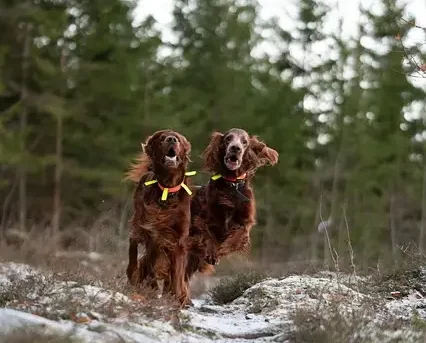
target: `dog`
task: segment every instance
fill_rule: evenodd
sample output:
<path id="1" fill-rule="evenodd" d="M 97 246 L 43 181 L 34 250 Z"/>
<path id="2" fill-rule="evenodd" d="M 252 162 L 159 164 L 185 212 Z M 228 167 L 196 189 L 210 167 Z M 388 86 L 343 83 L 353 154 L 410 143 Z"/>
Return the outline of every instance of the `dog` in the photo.
<path id="1" fill-rule="evenodd" d="M 189 232 L 190 222 L 190 201 L 192 193 L 187 178 L 196 173 L 187 171 L 191 146 L 187 139 L 183 135 L 171 130 L 160 130 L 151 135 L 142 146 L 142 152 L 127 174 L 127 179 L 131 180 L 137 184 L 133 197 L 134 211 L 131 221 L 131 229 L 129 241 L 128 262 L 126 272 L 129 282 L 133 285 L 144 285 L 158 290 L 157 280 L 164 280 L 163 294 L 169 293 L 173 294 L 182 306 L 189 302 L 189 290 L 184 278 L 187 261 L 187 252 L 186 243 Z M 138 260 L 138 247 L 141 243 L 145 248 L 145 254 Z"/>
<path id="2" fill-rule="evenodd" d="M 188 240 L 189 253 L 185 279 L 187 283 L 196 271 L 206 274 L 211 274 L 214 270 L 214 265 L 218 264 L 220 259 L 232 253 L 247 253 L 250 246 L 250 232 L 256 221 L 256 211 L 255 200 L 251 183 L 256 171 L 260 167 L 268 165 L 275 165 L 278 161 L 279 154 L 273 149 L 269 147 L 255 136 L 250 136 L 245 130 L 234 128 L 224 134 L 217 132 L 212 134 L 210 142 L 202 155 L 204 162 L 204 170 L 214 174 L 208 184 L 201 187 L 194 196 L 191 203 L 191 225 Z"/>

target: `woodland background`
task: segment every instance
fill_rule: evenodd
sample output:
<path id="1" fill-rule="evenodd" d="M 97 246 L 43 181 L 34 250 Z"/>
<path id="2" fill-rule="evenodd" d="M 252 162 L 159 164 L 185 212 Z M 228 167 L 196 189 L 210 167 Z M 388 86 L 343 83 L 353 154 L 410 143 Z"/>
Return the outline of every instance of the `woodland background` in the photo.
<path id="1" fill-rule="evenodd" d="M 152 16 L 135 27 L 132 14 L 137 2 L 114 0 L 0 0 L 0 233 L 5 240 L 11 231 L 52 236 L 80 234 L 87 249 L 104 249 L 104 245 L 84 242 L 85 233 L 100 232 L 112 253 L 118 248 L 117 242 L 126 242 L 132 197 L 132 185 L 122 182 L 126 169 L 140 149 L 140 142 L 157 129 L 172 128 L 185 134 L 193 145 L 191 169 L 198 170 L 201 165 L 199 156 L 213 130 L 224 131 L 232 127 L 241 127 L 258 136 L 280 152 L 279 165 L 258 171 L 255 181 L 259 223 L 253 231 L 252 258 L 264 264 L 295 262 L 331 265 L 336 262 L 343 266 L 351 263 L 351 251 L 360 269 L 397 262 L 409 245 L 423 252 L 426 246 L 426 172 L 425 87 L 415 86 L 413 80 L 426 77 L 421 45 L 406 45 L 406 37 L 414 30 L 424 31 L 405 11 L 403 5 L 393 0 L 379 0 L 386 10 L 379 14 L 362 9 L 358 39 L 343 39 L 339 32 L 324 34 L 323 25 L 329 9 L 319 0 L 298 0 L 298 24 L 295 30 L 285 31 L 276 21 L 262 22 L 258 15 L 259 7 L 255 0 L 175 0 L 173 30 L 177 43 L 163 42 Z M 272 34 L 280 54 L 278 58 L 255 56 L 252 52 L 261 43 L 265 32 Z M 324 55 L 320 63 L 312 61 L 320 44 L 338 52 Z M 288 52 L 296 42 L 304 49 L 303 59 L 294 59 Z M 324 233 L 317 230 L 321 221 L 327 222 L 330 245 Z M 209 175 L 199 174 L 194 178 L 197 183 L 207 182 Z M 382 49 L 368 48 L 367 40 L 376 42 Z M 160 54 L 167 48 L 170 54 Z"/>

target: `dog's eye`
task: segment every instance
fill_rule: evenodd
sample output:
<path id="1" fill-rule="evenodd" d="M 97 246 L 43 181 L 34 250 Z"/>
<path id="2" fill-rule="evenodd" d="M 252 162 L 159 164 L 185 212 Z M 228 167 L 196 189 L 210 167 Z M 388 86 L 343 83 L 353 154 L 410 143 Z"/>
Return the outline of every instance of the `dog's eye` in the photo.
<path id="1" fill-rule="evenodd" d="M 245 147 L 248 143 L 246 139 L 245 140 L 244 138 L 242 142 Z"/>
<path id="2" fill-rule="evenodd" d="M 226 142 L 230 142 L 232 140 L 232 136 L 227 136 L 226 138 Z"/>

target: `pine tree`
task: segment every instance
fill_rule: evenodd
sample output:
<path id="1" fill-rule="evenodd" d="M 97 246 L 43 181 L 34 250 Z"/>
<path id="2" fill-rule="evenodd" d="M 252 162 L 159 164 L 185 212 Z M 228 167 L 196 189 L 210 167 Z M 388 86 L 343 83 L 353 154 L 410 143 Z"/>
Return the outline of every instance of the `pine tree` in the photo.
<path id="1" fill-rule="evenodd" d="M 408 34 L 408 26 L 401 26 L 401 19 L 404 15 L 404 7 L 398 5 L 396 1 L 390 0 L 383 0 L 383 5 L 384 12 L 380 14 L 365 13 L 368 22 L 372 24 L 372 30 L 365 32 L 379 44 L 384 45 L 385 49 L 367 49 L 364 59 L 368 57 L 372 61 L 367 68 L 367 76 L 365 85 L 368 89 L 367 105 L 369 109 L 370 124 L 364 134 L 361 149 L 368 149 L 368 153 L 364 152 L 359 166 L 362 170 L 363 177 L 368 181 L 364 186 L 370 201 L 374 203 L 374 222 L 371 229 L 377 234 L 374 241 L 388 241 L 391 253 L 395 260 L 398 256 L 398 245 L 405 241 L 402 232 L 403 223 L 402 218 L 407 209 L 403 205 L 408 199 L 408 195 L 405 190 L 405 183 L 409 182 L 412 165 L 409 161 L 409 152 L 411 148 L 411 136 L 404 126 L 403 109 L 414 100 L 424 97 L 424 93 L 412 86 L 407 79 L 403 66 L 404 55 L 399 46 L 398 40 Z"/>
<path id="2" fill-rule="evenodd" d="M 253 1 L 238 2 L 233 0 L 219 1 L 198 0 L 194 7 L 184 0 L 177 0 L 174 12 L 175 22 L 174 31 L 178 38 L 178 43 L 173 47 L 181 52 L 180 68 L 173 80 L 171 92 L 176 108 L 176 113 L 181 119 L 183 126 L 187 128 L 188 135 L 198 141 L 206 142 L 205 133 L 214 130 L 224 130 L 238 125 L 243 114 L 249 118 L 251 110 L 250 98 L 253 93 L 250 70 L 254 62 L 250 54 L 256 41 L 256 36 L 254 31 L 257 12 L 257 4 Z"/>

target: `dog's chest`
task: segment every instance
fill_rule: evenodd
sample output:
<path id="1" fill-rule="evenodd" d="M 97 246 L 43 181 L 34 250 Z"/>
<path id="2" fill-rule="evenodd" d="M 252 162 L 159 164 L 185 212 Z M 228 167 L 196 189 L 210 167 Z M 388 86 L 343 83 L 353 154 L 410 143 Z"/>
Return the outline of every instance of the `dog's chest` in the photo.
<path id="1" fill-rule="evenodd" d="M 225 210 L 229 212 L 234 212 L 249 206 L 251 199 L 251 194 L 249 190 L 242 184 L 228 184 L 224 187 L 218 189 L 215 197 L 213 197 L 213 202 L 211 205 L 219 204 Z"/>
<path id="2" fill-rule="evenodd" d="M 180 221 L 182 217 L 189 211 L 190 204 L 188 199 L 184 196 L 180 197 L 181 196 L 176 195 L 165 200 L 154 198 L 149 201 L 146 205 L 144 211 L 144 216 L 146 221 L 157 223 L 166 222 L 170 223 L 174 223 Z"/>

